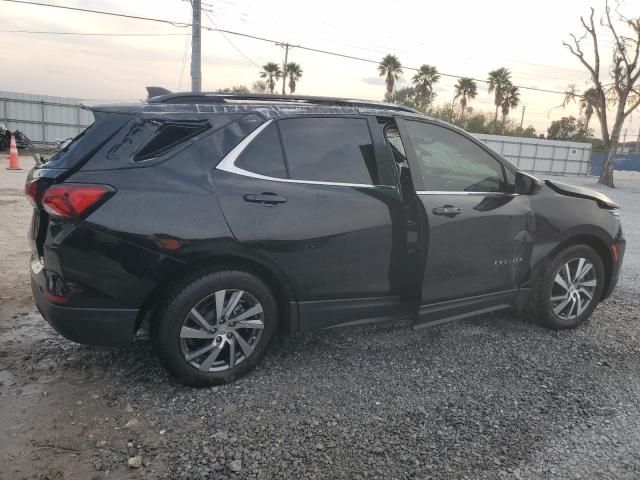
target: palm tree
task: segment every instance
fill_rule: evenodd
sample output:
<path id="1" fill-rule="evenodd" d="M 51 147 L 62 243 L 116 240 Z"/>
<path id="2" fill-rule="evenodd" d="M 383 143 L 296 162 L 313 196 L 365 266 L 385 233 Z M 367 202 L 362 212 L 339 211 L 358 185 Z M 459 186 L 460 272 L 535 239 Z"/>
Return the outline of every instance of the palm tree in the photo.
<path id="1" fill-rule="evenodd" d="M 511 109 L 516 107 L 519 103 L 520 98 L 519 95 L 519 91 L 518 87 L 510 84 L 511 85 L 506 86 L 503 92 L 502 97 L 501 109 L 502 115 L 502 121 L 504 125 L 506 117 L 509 113 Z"/>
<path id="2" fill-rule="evenodd" d="M 424 108 L 430 104 L 435 96 L 433 90 L 433 86 L 439 81 L 440 77 L 436 67 L 425 64 L 420 67 L 417 73 L 413 76 L 412 80 L 415 87 L 416 97 L 418 105 Z"/>
<path id="3" fill-rule="evenodd" d="M 292 62 L 286 64 L 286 71 L 285 73 L 289 80 L 288 84 L 289 86 L 290 94 L 295 93 L 297 83 L 303 75 L 303 71 L 298 63 Z"/>
<path id="4" fill-rule="evenodd" d="M 477 85 L 475 81 L 470 78 L 466 77 L 458 80 L 457 84 L 455 86 L 455 95 L 454 99 L 459 99 L 461 110 L 460 118 L 462 118 L 467 107 L 469 100 L 474 99 L 477 95 Z"/>
<path id="5" fill-rule="evenodd" d="M 488 82 L 489 84 L 488 92 L 491 93 L 495 92 L 494 104 L 495 106 L 495 114 L 494 121 L 497 121 L 498 115 L 498 109 L 502 106 L 504 94 L 507 89 L 511 84 L 510 76 L 511 74 L 509 70 L 503 67 L 489 72 Z"/>
<path id="6" fill-rule="evenodd" d="M 394 90 L 395 82 L 399 79 L 403 72 L 402 65 L 397 56 L 391 54 L 387 54 L 378 65 L 378 71 L 380 76 L 385 78 L 387 96 L 391 96 Z"/>
<path id="7" fill-rule="evenodd" d="M 576 85 L 574 84 L 569 84 L 566 90 L 565 90 L 563 102 L 561 106 L 563 107 L 561 108 L 566 108 L 570 103 L 575 101 L 576 97 L 580 97 L 579 96 L 576 92 Z"/>
<path id="8" fill-rule="evenodd" d="M 595 88 L 592 87 L 584 91 L 580 99 L 580 110 L 583 114 L 585 119 L 585 127 L 588 133 L 588 127 L 590 120 L 592 116 L 595 111 L 595 107 L 598 101 L 598 94 Z"/>
<path id="9" fill-rule="evenodd" d="M 270 93 L 274 93 L 275 86 L 275 82 L 282 77 L 282 71 L 277 63 L 269 62 L 262 67 L 263 70 L 260 73 L 260 78 L 267 78 L 266 82 Z"/>

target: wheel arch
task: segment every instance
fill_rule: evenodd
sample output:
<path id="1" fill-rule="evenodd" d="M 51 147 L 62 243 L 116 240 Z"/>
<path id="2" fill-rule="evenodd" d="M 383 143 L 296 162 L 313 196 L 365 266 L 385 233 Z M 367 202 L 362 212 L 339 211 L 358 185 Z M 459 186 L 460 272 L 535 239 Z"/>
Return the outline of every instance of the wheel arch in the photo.
<path id="1" fill-rule="evenodd" d="M 605 282 L 602 296 L 599 301 L 606 299 L 606 292 L 608 292 L 613 272 L 613 258 L 609 246 L 606 241 L 599 236 L 592 234 L 580 233 L 569 237 L 565 239 L 552 249 L 547 258 L 555 257 L 560 252 L 570 246 L 577 245 L 587 245 L 594 249 L 598 254 L 602 260 L 605 270 Z"/>
<path id="2" fill-rule="evenodd" d="M 210 256 L 185 264 L 167 276 L 153 288 L 144 301 L 138 315 L 138 327 L 145 321 L 152 321 L 155 310 L 167 290 L 171 289 L 172 285 L 186 277 L 223 270 L 242 270 L 257 276 L 272 290 L 277 302 L 280 318 L 279 331 L 290 333 L 298 331 L 298 306 L 295 291 L 285 274 L 275 267 L 250 257 L 239 254 L 221 254 Z"/>

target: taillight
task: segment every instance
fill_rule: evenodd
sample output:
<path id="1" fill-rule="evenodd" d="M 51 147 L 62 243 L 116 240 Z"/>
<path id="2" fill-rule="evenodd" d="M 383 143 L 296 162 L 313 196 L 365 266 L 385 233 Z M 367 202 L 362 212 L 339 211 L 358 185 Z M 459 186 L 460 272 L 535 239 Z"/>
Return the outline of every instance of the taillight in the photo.
<path id="1" fill-rule="evenodd" d="M 41 203 L 42 197 L 48 185 L 46 181 L 42 179 L 35 179 L 30 181 L 25 184 L 25 193 L 29 201 L 34 208 L 38 208 Z"/>
<path id="2" fill-rule="evenodd" d="M 42 198 L 42 205 L 45 211 L 50 215 L 54 217 L 73 220 L 83 218 L 94 210 L 115 192 L 115 189 L 107 185 L 87 184 L 58 184 L 50 187 L 46 190 Z"/>

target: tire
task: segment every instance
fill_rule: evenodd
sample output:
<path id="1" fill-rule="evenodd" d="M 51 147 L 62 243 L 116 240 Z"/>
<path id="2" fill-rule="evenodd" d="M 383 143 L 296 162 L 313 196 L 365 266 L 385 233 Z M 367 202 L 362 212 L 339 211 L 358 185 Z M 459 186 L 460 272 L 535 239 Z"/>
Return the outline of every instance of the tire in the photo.
<path id="1" fill-rule="evenodd" d="M 597 252 L 587 244 L 571 245 L 557 253 L 543 268 L 536 282 L 527 308 L 530 319 L 546 327 L 558 330 L 575 328 L 587 320 L 595 309 L 602 295 L 604 286 L 605 272 L 603 261 Z"/>
<path id="2" fill-rule="evenodd" d="M 278 318 L 277 303 L 270 289 L 257 277 L 247 272 L 234 270 L 228 270 L 191 276 L 179 282 L 171 288 L 168 297 L 159 307 L 156 318 L 150 324 L 150 334 L 153 348 L 164 367 L 181 383 L 188 386 L 205 387 L 233 382 L 253 370 L 265 353 L 274 334 L 277 330 Z"/>

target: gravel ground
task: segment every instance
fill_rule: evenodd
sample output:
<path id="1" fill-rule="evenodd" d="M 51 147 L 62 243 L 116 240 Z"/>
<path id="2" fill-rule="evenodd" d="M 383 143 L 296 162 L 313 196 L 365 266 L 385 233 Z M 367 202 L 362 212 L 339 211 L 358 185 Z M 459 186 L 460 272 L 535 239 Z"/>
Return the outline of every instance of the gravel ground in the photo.
<path id="1" fill-rule="evenodd" d="M 12 173 L 0 170 L 0 299 L 0 428 L 7 433 L 0 439 L 0 478 L 86 479 L 91 478 L 321 478 L 554 479 L 559 478 L 640 479 L 640 323 L 640 183 L 623 183 L 614 191 L 595 185 L 595 179 L 571 178 L 566 181 L 605 190 L 624 207 L 621 213 L 629 244 L 620 285 L 611 299 L 599 306 L 590 322 L 575 331 L 554 333 L 522 321 L 509 314 L 483 317 L 416 331 L 403 324 L 330 330 L 277 339 L 259 369 L 234 385 L 198 390 L 179 386 L 156 364 L 147 339 L 141 335 L 129 349 L 110 349 L 79 346 L 60 338 L 39 318 L 29 298 L 26 232 L 30 208 L 19 192 L 26 172 Z"/>

